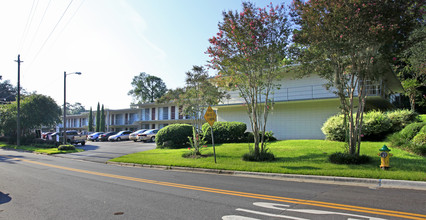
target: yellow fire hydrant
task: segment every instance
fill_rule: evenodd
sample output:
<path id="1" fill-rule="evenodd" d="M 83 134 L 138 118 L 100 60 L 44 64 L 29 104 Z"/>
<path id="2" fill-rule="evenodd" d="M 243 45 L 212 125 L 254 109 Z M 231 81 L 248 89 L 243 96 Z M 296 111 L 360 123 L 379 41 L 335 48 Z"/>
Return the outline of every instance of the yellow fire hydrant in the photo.
<path id="1" fill-rule="evenodd" d="M 392 151 L 385 145 L 383 145 L 383 147 L 378 150 L 382 152 L 377 155 L 381 157 L 381 163 L 380 168 L 383 168 L 381 169 L 385 170 L 389 169 L 390 165 L 390 160 L 389 158 L 394 155 L 388 152 Z"/>

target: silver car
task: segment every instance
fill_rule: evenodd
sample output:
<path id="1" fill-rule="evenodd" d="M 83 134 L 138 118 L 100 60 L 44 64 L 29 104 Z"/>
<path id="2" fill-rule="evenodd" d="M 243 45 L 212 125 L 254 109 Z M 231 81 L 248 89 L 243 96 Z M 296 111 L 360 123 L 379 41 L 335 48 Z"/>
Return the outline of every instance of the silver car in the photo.
<path id="1" fill-rule="evenodd" d="M 133 132 L 129 131 L 121 131 L 115 135 L 110 136 L 108 139 L 110 141 L 114 141 L 129 140 L 129 135 Z"/>
<path id="2" fill-rule="evenodd" d="M 137 142 L 139 140 L 137 135 L 140 134 L 141 134 L 147 130 L 148 129 L 141 129 L 139 130 L 138 130 L 134 132 L 129 135 L 129 139 L 134 141 Z"/>
<path id="3" fill-rule="evenodd" d="M 143 134 L 138 134 L 138 139 L 144 142 L 149 141 L 155 142 L 153 141 L 155 141 L 155 137 L 157 133 L 160 130 L 154 129 L 150 129 L 152 130 L 148 130 L 142 133 Z"/>

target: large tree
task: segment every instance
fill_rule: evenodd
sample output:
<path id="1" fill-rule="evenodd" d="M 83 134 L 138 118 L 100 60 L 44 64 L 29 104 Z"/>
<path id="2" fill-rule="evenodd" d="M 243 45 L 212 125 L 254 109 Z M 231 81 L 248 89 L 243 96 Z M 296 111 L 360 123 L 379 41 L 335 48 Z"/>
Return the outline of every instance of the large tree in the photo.
<path id="1" fill-rule="evenodd" d="M 11 102 L 16 100 L 17 90 L 10 82 L 9 80 L 6 80 L 0 83 L 0 104 L 7 103 Z"/>
<path id="2" fill-rule="evenodd" d="M 66 104 L 67 108 L 67 115 L 76 115 L 86 111 L 84 106 L 81 103 L 77 102 L 73 104 L 67 102 Z M 62 106 L 62 113 L 63 111 L 63 104 Z"/>
<path id="3" fill-rule="evenodd" d="M 414 26 L 416 16 L 418 16 L 418 5 L 415 0 L 395 0 L 391 1 L 383 0 L 374 1 L 364 0 L 338 0 L 332 1 L 324 0 L 308 1 L 294 0 L 292 6 L 292 15 L 298 28 L 294 33 L 294 40 L 301 49 L 298 61 L 302 64 L 301 69 L 309 73 L 316 73 L 329 80 L 329 86 L 336 88 L 341 102 L 341 107 L 347 121 L 347 140 L 349 153 L 359 155 L 362 130 L 362 123 L 367 91 L 368 82 L 373 82 L 381 77 L 385 71 L 390 71 L 389 64 L 392 60 L 392 56 L 400 46 L 399 42 L 406 38 Z"/>
<path id="4" fill-rule="evenodd" d="M 20 119 L 22 135 L 29 134 L 32 129 L 40 128 L 42 126 L 51 126 L 61 122 L 61 109 L 54 100 L 50 97 L 38 94 L 32 94 L 21 99 L 20 110 Z M 16 101 L 9 104 L 0 106 L 0 128 L 5 135 L 9 135 L 15 137 L 17 129 L 17 103 Z"/>
<path id="5" fill-rule="evenodd" d="M 219 31 L 216 36 L 209 39 L 211 45 L 207 52 L 212 59 L 210 62 L 212 68 L 219 70 L 219 74 L 217 78 L 218 83 L 233 90 L 237 90 L 245 101 L 249 118 L 254 136 L 254 154 L 257 156 L 265 152 L 265 132 L 268 116 L 273 104 L 271 94 L 276 87 L 275 83 L 282 75 L 280 70 L 283 64 L 283 60 L 288 56 L 288 52 L 287 48 L 291 31 L 284 5 L 274 6 L 271 4 L 264 8 L 256 8 L 254 4 L 249 2 L 242 2 L 242 12 L 233 11 L 223 12 L 223 21 L 218 24 Z"/>
<path id="6" fill-rule="evenodd" d="M 402 51 L 402 52 L 397 59 L 395 56 L 394 60 L 397 68 L 398 75 L 401 81 L 405 91 L 405 95 L 409 97 L 411 109 L 413 111 L 417 110 L 415 108 L 416 104 L 421 107 L 426 107 L 426 99 L 424 91 L 426 87 L 426 34 L 425 19 L 426 15 L 423 15 L 423 19 L 419 19 L 419 25 L 410 35 L 408 39 L 404 44 L 406 49 Z M 426 5 L 422 8 L 425 9 Z"/>
<path id="7" fill-rule="evenodd" d="M 166 92 L 167 88 L 165 84 L 161 78 L 144 73 L 146 72 L 141 72 L 140 74 L 134 77 L 131 84 L 133 88 L 133 89 L 128 92 L 128 95 L 130 95 L 134 98 L 135 102 L 136 103 L 140 103 L 153 102 L 158 98 L 162 97 Z"/>

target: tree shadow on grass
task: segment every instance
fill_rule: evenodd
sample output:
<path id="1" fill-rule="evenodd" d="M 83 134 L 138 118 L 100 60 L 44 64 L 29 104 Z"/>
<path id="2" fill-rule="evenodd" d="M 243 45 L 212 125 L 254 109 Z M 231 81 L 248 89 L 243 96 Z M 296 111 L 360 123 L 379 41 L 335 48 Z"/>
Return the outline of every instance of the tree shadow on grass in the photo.
<path id="1" fill-rule="evenodd" d="M 303 156 L 291 157 L 280 157 L 276 158 L 275 162 L 298 162 L 306 160 L 306 161 L 315 162 L 315 161 L 322 162 L 327 161 L 328 156 L 324 156 L 326 155 L 322 153 L 310 153 L 312 154 L 301 155 Z"/>
<path id="2" fill-rule="evenodd" d="M 309 166 L 284 166 L 280 167 L 283 168 L 291 170 L 321 170 L 321 168 Z"/>
<path id="3" fill-rule="evenodd" d="M 408 158 L 402 158 L 395 156 L 394 156 L 390 158 L 390 163 L 391 167 L 394 167 L 398 169 L 398 170 L 407 171 L 423 171 L 423 173 L 426 169 L 426 159 Z M 380 159 L 377 160 L 380 161 Z M 426 178 L 426 173 L 425 176 Z"/>

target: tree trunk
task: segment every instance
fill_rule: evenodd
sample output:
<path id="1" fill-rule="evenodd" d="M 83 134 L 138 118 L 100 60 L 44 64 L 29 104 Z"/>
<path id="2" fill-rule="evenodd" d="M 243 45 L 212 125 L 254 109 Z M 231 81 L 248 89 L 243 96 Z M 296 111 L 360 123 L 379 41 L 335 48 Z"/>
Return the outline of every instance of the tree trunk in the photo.
<path id="1" fill-rule="evenodd" d="M 409 95 L 411 110 L 413 112 L 415 112 L 415 97 L 414 93 Z"/>

